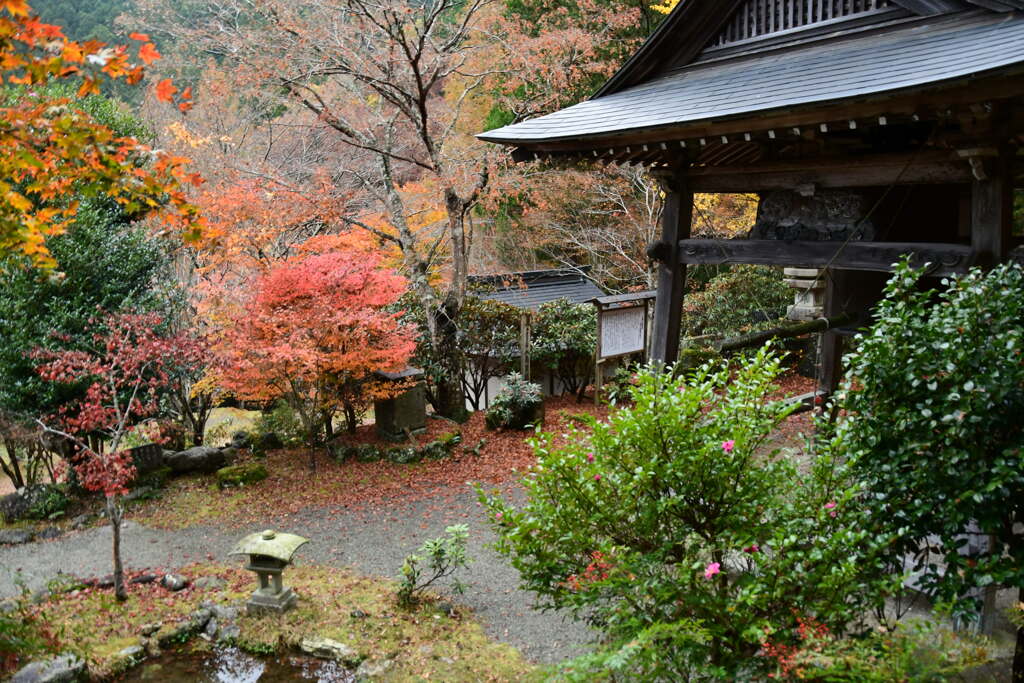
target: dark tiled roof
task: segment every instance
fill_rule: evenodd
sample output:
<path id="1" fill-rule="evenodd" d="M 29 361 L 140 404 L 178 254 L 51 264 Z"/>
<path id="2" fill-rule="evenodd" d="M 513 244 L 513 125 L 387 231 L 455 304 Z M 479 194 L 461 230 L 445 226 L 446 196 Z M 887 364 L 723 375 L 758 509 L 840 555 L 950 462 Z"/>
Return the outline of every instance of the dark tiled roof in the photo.
<path id="1" fill-rule="evenodd" d="M 1024 66 L 1024 12 L 997 14 L 982 12 L 950 15 L 881 32 L 871 31 L 838 40 L 820 41 L 793 48 L 762 52 L 720 61 L 696 63 L 650 81 L 610 94 L 592 99 L 545 116 L 480 134 L 483 140 L 515 144 L 577 138 L 705 121 L 808 104 L 817 104 L 928 85 L 979 74 L 1008 66 Z"/>
<path id="2" fill-rule="evenodd" d="M 577 272 L 562 270 L 543 270 L 495 275 L 469 276 L 469 286 L 480 298 L 503 302 L 522 309 L 537 310 L 542 304 L 564 298 L 573 303 L 583 303 L 605 294 L 592 280 Z"/>

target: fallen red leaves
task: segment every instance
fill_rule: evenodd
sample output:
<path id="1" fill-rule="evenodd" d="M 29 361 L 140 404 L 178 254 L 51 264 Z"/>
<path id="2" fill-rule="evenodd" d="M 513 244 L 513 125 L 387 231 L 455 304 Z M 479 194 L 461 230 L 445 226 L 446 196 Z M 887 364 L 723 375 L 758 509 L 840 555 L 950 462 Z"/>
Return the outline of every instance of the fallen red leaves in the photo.
<path id="1" fill-rule="evenodd" d="M 402 465 L 388 462 L 336 462 L 318 454 L 316 472 L 310 472 L 308 451 L 280 451 L 270 454 L 265 461 L 271 476 L 262 482 L 250 487 L 222 492 L 211 489 L 209 477 L 175 481 L 162 499 L 148 503 L 139 512 L 148 525 L 175 528 L 213 520 L 229 526 L 241 526 L 266 520 L 268 515 L 286 516 L 307 508 L 343 508 L 355 510 L 377 507 L 400 499 L 408 501 L 446 493 L 454 496 L 465 493 L 469 482 L 495 486 L 518 478 L 536 461 L 528 441 L 534 432 L 504 431 L 486 431 L 483 412 L 478 412 L 462 425 L 439 419 L 428 419 L 427 433 L 416 437 L 421 445 L 439 436 L 459 429 L 463 439 L 452 456 L 441 460 Z M 547 400 L 544 430 L 560 435 L 569 431 L 573 414 L 585 413 L 603 419 L 608 413 L 607 406 L 595 406 L 592 401 L 577 404 L 572 397 L 554 397 Z M 204 509 L 205 514 L 181 508 L 190 491 L 194 498 L 212 499 L 221 496 L 239 496 L 243 499 L 230 505 L 213 505 Z M 384 446 L 396 445 L 378 439 L 373 426 L 363 426 L 352 436 L 343 439 L 356 443 L 372 443 Z M 478 456 L 469 451 L 482 440 L 486 441 Z"/>

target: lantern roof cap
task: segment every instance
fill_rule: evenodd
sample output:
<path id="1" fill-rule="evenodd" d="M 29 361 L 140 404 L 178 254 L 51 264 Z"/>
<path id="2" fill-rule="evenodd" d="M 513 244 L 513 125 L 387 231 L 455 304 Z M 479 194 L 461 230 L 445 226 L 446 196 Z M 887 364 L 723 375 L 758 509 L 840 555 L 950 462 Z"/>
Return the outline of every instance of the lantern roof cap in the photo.
<path id="1" fill-rule="evenodd" d="M 271 557 L 289 563 L 297 548 L 309 542 L 306 538 L 286 532 L 276 532 L 269 529 L 263 531 L 250 534 L 241 539 L 229 554 L 234 555 L 259 555 Z"/>

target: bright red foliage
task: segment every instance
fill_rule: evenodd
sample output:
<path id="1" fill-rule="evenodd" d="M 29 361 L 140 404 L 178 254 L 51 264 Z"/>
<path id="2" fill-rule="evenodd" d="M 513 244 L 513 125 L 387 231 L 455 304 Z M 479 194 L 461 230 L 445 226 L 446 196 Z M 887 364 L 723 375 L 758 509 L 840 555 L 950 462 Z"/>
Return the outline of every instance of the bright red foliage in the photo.
<path id="1" fill-rule="evenodd" d="M 397 314 L 385 310 L 405 291 L 406 281 L 391 270 L 380 266 L 381 256 L 377 253 L 343 249 L 321 253 L 306 253 L 289 258 L 258 279 L 242 313 L 228 325 L 215 351 L 222 386 L 242 398 L 260 400 L 285 398 L 299 414 L 310 434 L 329 411 L 339 385 L 364 382 L 376 371 L 403 370 L 414 349 L 413 331 L 401 325 Z"/>
<path id="2" fill-rule="evenodd" d="M 94 347 L 88 351 L 77 350 L 57 351 L 38 349 L 32 355 L 41 362 L 38 371 L 41 377 L 49 381 L 67 384 L 87 383 L 83 399 L 63 405 L 54 419 L 62 432 L 76 440 L 78 447 L 74 467 L 84 487 L 111 497 L 124 493 L 135 474 L 130 457 L 121 446 L 125 434 L 157 411 L 159 393 L 169 382 L 167 368 L 178 359 L 187 357 L 190 352 L 189 341 L 180 335 L 166 336 L 157 331 L 163 321 L 160 315 L 153 313 L 123 313 L 102 321 L 94 319 L 90 323 L 105 330 L 94 335 Z M 85 436 L 99 433 L 107 442 L 103 448 L 89 448 L 84 440 Z"/>

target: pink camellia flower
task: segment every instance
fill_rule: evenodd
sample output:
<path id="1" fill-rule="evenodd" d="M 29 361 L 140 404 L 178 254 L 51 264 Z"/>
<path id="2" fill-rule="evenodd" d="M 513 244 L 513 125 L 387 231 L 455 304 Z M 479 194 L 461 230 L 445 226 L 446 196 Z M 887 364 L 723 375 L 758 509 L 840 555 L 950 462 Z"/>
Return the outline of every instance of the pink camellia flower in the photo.
<path id="1" fill-rule="evenodd" d="M 837 513 L 834 509 L 838 504 L 834 501 L 830 501 L 824 505 L 824 509 L 829 510 L 829 515 L 832 517 L 836 517 Z"/>
<path id="2" fill-rule="evenodd" d="M 711 562 L 713 563 L 708 564 L 705 570 L 704 575 L 705 579 L 710 579 L 717 574 L 720 573 L 720 563 L 716 562 Z"/>
<path id="3" fill-rule="evenodd" d="M 495 515 L 495 519 L 500 521 L 503 517 L 503 513 L 501 512 L 497 512 Z"/>
<path id="4" fill-rule="evenodd" d="M 590 463 L 594 462 L 594 454 L 592 453 L 588 453 L 586 457 L 587 462 Z"/>
<path id="5" fill-rule="evenodd" d="M 750 554 L 759 553 L 759 548 L 758 544 L 753 544 L 743 549 L 743 552 Z"/>
<path id="6" fill-rule="evenodd" d="M 731 439 L 722 442 L 721 447 L 725 453 L 730 453 L 734 449 L 735 441 Z"/>
<path id="7" fill-rule="evenodd" d="M 599 482 L 600 480 L 601 482 L 602 476 L 599 474 L 595 474 L 594 476 L 594 480 Z"/>

